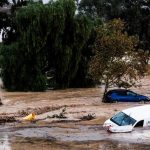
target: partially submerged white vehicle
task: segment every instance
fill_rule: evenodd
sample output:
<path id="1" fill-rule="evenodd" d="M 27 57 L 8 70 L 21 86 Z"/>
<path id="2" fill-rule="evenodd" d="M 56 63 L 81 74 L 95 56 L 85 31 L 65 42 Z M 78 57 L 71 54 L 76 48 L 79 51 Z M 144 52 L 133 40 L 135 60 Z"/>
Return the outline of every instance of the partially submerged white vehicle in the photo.
<path id="1" fill-rule="evenodd" d="M 145 106 L 140 106 L 134 107 L 127 109 L 123 110 L 104 122 L 103 126 L 107 131 L 112 132 L 130 132 L 132 131 L 134 127 L 150 127 L 150 105 L 143 105 Z"/>

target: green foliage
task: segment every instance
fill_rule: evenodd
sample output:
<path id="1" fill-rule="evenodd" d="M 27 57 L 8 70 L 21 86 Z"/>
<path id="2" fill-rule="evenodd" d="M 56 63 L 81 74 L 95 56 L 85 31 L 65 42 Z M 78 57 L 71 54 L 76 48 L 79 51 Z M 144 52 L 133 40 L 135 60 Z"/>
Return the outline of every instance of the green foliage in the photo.
<path id="1" fill-rule="evenodd" d="M 81 0 L 79 4 L 79 13 L 84 13 L 89 17 L 93 19 L 98 18 L 96 17 L 101 17 L 103 13 L 103 8 L 104 8 L 103 6 L 105 2 L 105 0 Z"/>
<path id="2" fill-rule="evenodd" d="M 46 84 L 50 84 L 56 88 L 79 87 L 89 86 L 94 84 L 90 74 L 88 74 L 89 65 L 89 61 L 94 62 L 100 62 L 94 64 L 91 68 L 91 72 L 95 72 L 93 77 L 96 82 L 109 82 L 109 85 L 106 84 L 106 88 L 114 83 L 118 86 L 128 87 L 133 85 L 138 76 L 142 76 L 146 69 L 146 65 L 149 59 L 149 42 L 150 38 L 149 31 L 149 10 L 148 8 L 150 5 L 149 1 L 123 0 L 58 0 L 57 1 L 51 0 L 48 5 L 43 5 L 42 2 L 36 3 L 32 1 L 20 0 L 13 0 L 13 5 L 11 10 L 11 14 L 0 13 L 0 31 L 3 31 L 3 45 L 0 52 L 0 59 L 2 71 L 2 77 L 5 87 L 10 90 L 24 90 L 41 91 L 46 89 Z M 116 20 L 111 23 L 105 24 L 105 23 L 96 30 L 95 27 L 113 18 L 121 18 L 126 22 L 125 26 L 121 21 Z M 47 80 L 46 72 L 53 72 L 52 76 Z M 95 56 L 91 59 L 93 46 L 94 44 Z M 1 0 L 0 5 L 7 4 L 7 0 Z M 130 35 L 138 35 L 140 42 L 135 37 L 127 36 Z M 123 72 L 118 75 L 115 72 Z M 76 5 L 78 9 L 78 13 L 76 10 Z M 142 49 L 146 50 L 144 53 Z M 127 75 L 123 77 L 124 74 L 128 74 Z"/>
<path id="3" fill-rule="evenodd" d="M 118 18 L 121 14 L 124 1 L 125 0 L 81 0 L 81 2 L 79 4 L 79 13 L 81 13 L 85 14 L 95 20 L 97 18 L 103 18 L 105 20 L 114 18 Z"/>
<path id="4" fill-rule="evenodd" d="M 123 87 L 134 86 L 136 82 L 140 77 L 144 76 L 145 70 L 146 72 L 147 67 L 146 63 L 144 63 L 146 56 L 142 50 L 137 50 L 138 40 L 136 37 L 130 36 L 125 32 L 123 32 L 124 28 L 124 23 L 120 20 L 116 20 L 116 19 L 104 25 L 97 28 L 97 37 L 93 48 L 95 52 L 95 56 L 93 56 L 93 57 L 90 64 L 90 72 L 92 75 L 95 81 L 106 84 L 105 85 L 105 90 L 104 94 L 106 93 L 108 88 L 111 86 L 116 86 Z M 140 57 L 142 53 L 143 57 Z"/>
<path id="5" fill-rule="evenodd" d="M 16 83 L 18 79 L 16 77 L 15 79 L 16 73 L 14 69 L 17 65 L 18 67 L 17 60 L 17 55 L 18 57 L 17 53 L 18 45 L 16 42 L 15 44 L 13 44 L 9 46 L 3 46 L 1 49 L 1 57 L 0 57 L 2 72 L 2 79 L 6 88 L 8 88 L 10 85 L 10 89 L 12 89 L 13 90 Z M 12 50 L 13 48 L 13 52 Z"/>
<path id="6" fill-rule="evenodd" d="M 3 46 L 1 49 L 1 55 L 0 59 L 2 71 L 2 78 L 5 88 L 12 91 L 17 90 L 23 90 L 27 91 L 28 90 L 37 91 L 41 91 L 45 90 L 46 86 L 45 81 L 46 83 L 46 79 L 45 76 L 40 73 L 42 72 L 36 69 L 38 69 L 37 66 L 30 64 L 30 62 L 26 59 L 28 59 L 27 57 L 25 58 L 20 48 L 18 43 L 14 43 L 8 46 Z M 30 65 L 30 67 L 27 66 Z"/>
<path id="7" fill-rule="evenodd" d="M 91 30 L 91 25 L 89 20 L 85 16 L 81 15 L 75 15 L 76 8 L 74 0 L 60 0 L 55 2 L 51 1 L 49 4 L 45 5 L 38 3 L 31 3 L 24 7 L 18 7 L 16 11 L 14 11 L 12 21 L 15 28 L 14 32 L 16 33 L 15 42 L 12 43 L 12 38 L 9 42 L 5 42 L 1 52 L 2 62 L 2 78 L 4 82 L 5 87 L 9 90 L 23 90 L 42 91 L 46 89 L 46 72 L 54 70 L 54 81 L 59 89 L 60 88 L 69 87 L 72 81 L 75 77 L 77 73 L 81 61 L 82 49 L 88 38 Z M 10 34 L 7 36 L 10 37 Z"/>
<path id="8" fill-rule="evenodd" d="M 140 47 L 145 50 L 145 51 L 150 50 L 150 27 L 149 29 L 150 23 L 149 21 L 150 17 L 150 1 L 146 1 L 142 0 L 143 1 L 131 0 L 81 0 L 79 4 L 79 12 L 86 15 L 91 17 L 92 18 L 103 18 L 101 19 L 105 22 L 109 20 L 111 20 L 115 18 L 120 18 L 126 22 L 126 26 L 125 29 L 128 33 L 130 35 L 134 35 L 138 36 L 140 41 L 141 41 Z"/>
<path id="9" fill-rule="evenodd" d="M 88 39 L 91 28 L 89 20 L 84 16 L 81 16 L 75 15 L 75 10 L 76 10 L 74 1 L 62 1 L 64 0 L 53 3 L 58 6 L 63 8 L 64 10 L 60 13 L 65 15 L 61 18 L 63 18 L 62 23 L 61 23 L 55 19 L 56 21 L 55 25 L 51 27 L 53 31 L 49 34 L 48 38 L 48 42 L 46 46 L 48 50 L 47 51 L 47 55 L 49 63 L 49 65 L 48 63 L 49 69 L 55 70 L 55 79 L 58 87 L 56 88 L 61 88 L 70 87 L 72 81 L 75 77 L 77 73 L 80 64 L 82 52 L 82 48 L 87 40 Z M 61 26 L 59 27 L 61 28 L 56 27 L 55 26 Z M 60 8 L 59 11 L 57 12 L 60 12 Z"/>
<path id="10" fill-rule="evenodd" d="M 122 14 L 122 16 L 121 18 L 125 20 L 127 23 L 126 28 L 127 32 L 131 35 L 138 35 L 141 42 L 141 43 L 140 47 L 146 51 L 149 50 L 150 52 L 150 43 L 149 45 L 150 37 L 150 27 L 149 29 L 150 24 L 149 20 L 150 16 L 150 2 L 148 1 L 137 1 L 135 0 L 129 1 L 130 0 L 126 1 L 124 5 L 126 9 L 125 10 Z"/>
<path id="11" fill-rule="evenodd" d="M 46 77 L 43 75 L 42 74 L 40 70 L 39 73 L 37 73 L 35 78 L 33 80 L 33 84 L 31 86 L 31 90 L 34 91 L 42 91 L 46 89 Z"/>
<path id="12" fill-rule="evenodd" d="M 8 0 L 1 0 L 0 3 L 0 7 L 1 7 L 6 4 L 9 4 Z"/>
<path id="13" fill-rule="evenodd" d="M 46 29 L 44 28 L 48 28 L 46 23 L 44 24 L 45 21 L 44 18 L 46 14 L 47 16 L 44 6 L 40 5 L 36 5 L 33 7 L 32 5 L 27 8 L 20 8 L 16 13 L 15 21 L 16 23 L 17 28 L 18 38 L 17 44 L 14 43 L 7 46 L 3 46 L 2 54 L 3 58 L 2 69 L 3 74 L 2 78 L 5 86 L 8 90 L 23 90 L 42 91 L 46 89 L 46 78 L 43 72 L 42 73 L 42 68 L 45 66 L 46 56 L 45 56 L 43 47 L 45 43 L 47 35 L 47 31 L 43 31 Z"/>
<path id="14" fill-rule="evenodd" d="M 82 49 L 81 59 L 79 65 L 79 67 L 77 73 L 75 77 L 72 81 L 71 83 L 71 87 L 90 87 L 95 85 L 95 84 L 91 76 L 88 72 L 89 68 L 89 63 L 91 60 L 91 56 L 95 55 L 93 53 L 93 52 L 92 48 L 96 38 L 96 32 L 95 28 L 93 28 L 90 35 L 88 40 L 87 41 L 84 45 Z"/>

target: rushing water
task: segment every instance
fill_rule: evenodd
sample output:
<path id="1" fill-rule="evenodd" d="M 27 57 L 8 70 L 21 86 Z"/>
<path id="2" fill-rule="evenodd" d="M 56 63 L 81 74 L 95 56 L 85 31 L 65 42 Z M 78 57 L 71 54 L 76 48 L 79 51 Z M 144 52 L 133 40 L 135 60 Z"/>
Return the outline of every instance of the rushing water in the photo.
<path id="1" fill-rule="evenodd" d="M 5 126 L 0 126 L 0 150 L 135 150 L 150 150 L 150 129 L 145 129 L 139 128 L 130 133 L 122 133 L 112 134 L 108 133 L 99 125 L 81 125 L 74 123 L 72 126 L 66 123 L 64 127 L 60 125 L 56 124 L 46 123 L 47 126 L 39 127 L 35 124 L 28 123 L 29 126 L 23 127 L 24 124 L 20 124 L 21 128 L 14 126 L 18 123 L 14 123 L 14 125 Z M 63 106 L 65 103 L 68 107 L 67 108 L 68 117 L 73 117 L 71 118 L 76 119 L 84 115 L 91 113 L 95 113 L 98 118 L 102 118 L 97 122 L 93 124 L 103 123 L 104 119 L 103 116 L 108 118 L 116 112 L 126 108 L 136 106 L 142 104 L 134 103 L 130 104 L 128 103 L 106 104 L 101 104 L 100 99 L 102 95 L 102 91 L 99 89 L 67 89 L 69 90 L 51 91 L 43 93 L 12 93 L 4 92 L 0 93 L 2 97 L 3 106 L 1 106 L 0 113 L 16 113 L 21 110 L 25 110 L 29 107 L 34 108 L 38 106 L 42 107 L 51 106 Z M 150 96 L 149 89 L 146 85 L 141 92 Z M 59 113 L 60 111 L 54 112 L 51 114 Z M 47 114 L 44 116 L 42 117 L 47 117 Z"/>
<path id="2" fill-rule="evenodd" d="M 5 134 L 1 133 L 0 138 L 0 150 L 11 150 L 11 148 L 9 140 L 8 134 L 4 133 Z"/>
<path id="3" fill-rule="evenodd" d="M 49 150 L 47 149 L 56 150 L 77 150 L 75 149 L 82 150 L 127 150 L 132 149 L 145 150 L 149 150 L 150 148 L 150 130 L 141 128 L 139 129 L 135 129 L 133 132 L 129 133 L 122 133 L 112 134 L 108 133 L 99 126 L 82 126 L 80 125 L 76 128 L 70 128 L 48 127 L 43 127 L 21 128 L 11 128 L 6 130 L 1 130 L 0 137 L 0 150 L 30 150 L 34 149 L 39 150 Z"/>

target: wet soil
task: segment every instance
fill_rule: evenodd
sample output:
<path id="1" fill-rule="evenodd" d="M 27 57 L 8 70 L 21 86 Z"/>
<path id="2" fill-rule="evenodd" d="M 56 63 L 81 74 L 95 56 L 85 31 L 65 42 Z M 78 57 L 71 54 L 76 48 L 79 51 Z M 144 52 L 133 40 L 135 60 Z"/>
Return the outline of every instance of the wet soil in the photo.
<path id="1" fill-rule="evenodd" d="M 12 123 L 2 123 L 0 126 L 0 150 L 31 150 L 36 148 L 38 150 L 46 150 L 50 149 L 55 150 L 92 150 L 114 150 L 141 149 L 146 150 L 150 149 L 150 129 L 135 129 L 132 133 L 116 134 L 111 134 L 106 132 L 102 127 L 103 122 L 110 117 L 119 111 L 123 109 L 135 106 L 144 105 L 150 104 L 136 103 L 121 103 L 105 104 L 100 101 L 102 100 L 103 88 L 101 87 L 95 87 L 97 88 L 79 89 L 75 89 L 57 90 L 55 91 L 51 90 L 44 92 L 7 92 L 1 89 L 1 94 L 2 102 L 4 105 L 0 106 L 0 116 L 13 117 L 17 120 Z M 146 77 L 141 83 L 142 87 L 132 88 L 133 92 L 134 91 L 147 96 L 150 96 L 150 90 L 149 92 L 150 82 L 150 77 Z M 22 118 L 26 115 L 32 113 L 30 112 L 35 112 L 37 116 L 36 121 L 32 122 L 23 121 Z M 48 117 L 56 114 L 59 115 L 65 107 L 66 108 L 65 113 L 66 118 L 56 118 Z M 96 117 L 96 118 L 92 120 L 83 121 L 79 119 L 90 114 Z"/>

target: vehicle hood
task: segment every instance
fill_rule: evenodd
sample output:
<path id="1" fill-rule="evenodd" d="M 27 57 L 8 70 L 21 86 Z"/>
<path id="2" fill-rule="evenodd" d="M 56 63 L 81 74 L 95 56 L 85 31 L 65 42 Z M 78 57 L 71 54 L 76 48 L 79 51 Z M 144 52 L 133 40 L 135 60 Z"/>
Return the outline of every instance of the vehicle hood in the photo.
<path id="1" fill-rule="evenodd" d="M 105 121 L 103 125 L 104 128 L 110 126 L 119 126 L 113 122 L 109 119 Z"/>
<path id="2" fill-rule="evenodd" d="M 146 96 L 142 95 L 140 95 L 138 96 L 142 99 L 150 100 L 150 98 Z"/>

